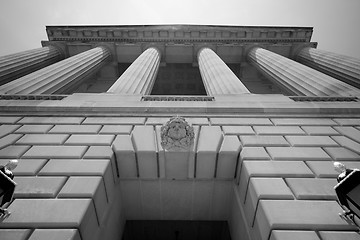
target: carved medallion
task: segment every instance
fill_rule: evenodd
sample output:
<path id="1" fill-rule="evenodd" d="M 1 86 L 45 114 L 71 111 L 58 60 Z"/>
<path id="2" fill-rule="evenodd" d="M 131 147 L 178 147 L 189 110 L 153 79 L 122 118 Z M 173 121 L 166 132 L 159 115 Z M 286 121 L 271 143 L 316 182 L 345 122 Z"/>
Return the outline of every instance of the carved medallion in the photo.
<path id="1" fill-rule="evenodd" d="M 163 148 L 170 151 L 189 150 L 193 144 L 194 140 L 194 131 L 193 127 L 188 124 L 186 120 L 182 117 L 177 116 L 172 118 L 166 123 L 161 127 L 161 144 Z"/>

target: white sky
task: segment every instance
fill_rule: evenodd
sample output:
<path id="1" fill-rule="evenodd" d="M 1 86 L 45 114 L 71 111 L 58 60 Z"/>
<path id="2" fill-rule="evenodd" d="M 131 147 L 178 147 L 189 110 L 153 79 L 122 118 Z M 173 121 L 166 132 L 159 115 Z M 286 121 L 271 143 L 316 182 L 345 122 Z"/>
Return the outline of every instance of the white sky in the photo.
<path id="1" fill-rule="evenodd" d="M 40 40 L 47 40 L 45 25 L 114 25 L 179 24 L 229 25 L 252 26 L 294 26 L 315 27 L 312 40 L 319 43 L 318 48 L 358 58 L 360 59 L 360 0 L 228 0 L 96 0 L 0 0 L 0 56 L 41 47 Z"/>

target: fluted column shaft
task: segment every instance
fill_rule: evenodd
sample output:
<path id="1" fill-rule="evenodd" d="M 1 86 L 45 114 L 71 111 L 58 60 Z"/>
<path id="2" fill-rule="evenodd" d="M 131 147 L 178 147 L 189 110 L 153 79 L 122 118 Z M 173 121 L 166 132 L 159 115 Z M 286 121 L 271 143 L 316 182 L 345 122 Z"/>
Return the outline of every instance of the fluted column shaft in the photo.
<path id="1" fill-rule="evenodd" d="M 314 96 L 349 96 L 360 95 L 360 90 L 350 85 L 336 79 L 311 68 L 272 52 L 255 46 L 248 54 L 249 61 L 265 75 L 276 82 L 290 92 L 297 95 Z"/>
<path id="2" fill-rule="evenodd" d="M 130 94 L 150 94 L 156 78 L 161 59 L 159 50 L 155 48 L 149 48 L 143 52 L 126 70 L 108 90 L 107 92 L 113 93 Z"/>
<path id="3" fill-rule="evenodd" d="M 94 73 L 100 67 L 104 64 L 106 59 L 110 56 L 110 52 L 104 47 L 97 47 L 89 50 L 66 59 L 15 80 L 4 85 L 0 86 L 0 93 L 5 94 L 46 94 L 61 93 L 65 91 L 81 81 L 86 77 Z"/>
<path id="4" fill-rule="evenodd" d="M 248 89 L 244 85 L 231 70 L 214 51 L 208 48 L 204 48 L 199 51 L 198 56 L 198 62 L 201 75 L 206 90 L 208 95 L 227 94 L 237 94 L 250 93 Z"/>
<path id="5" fill-rule="evenodd" d="M 39 48 L 17 53 L 0 57 L 0 84 L 3 84 L 20 77 L 42 68 L 58 61 L 62 59 L 63 57 L 60 51 L 56 47 L 52 46 L 48 46 Z"/>
<path id="6" fill-rule="evenodd" d="M 309 47 L 308 47 L 301 50 L 297 55 L 297 61 L 310 67 L 318 70 L 333 77 L 346 82 L 356 87 L 360 88 L 360 59 L 355 58 L 330 52 Z"/>

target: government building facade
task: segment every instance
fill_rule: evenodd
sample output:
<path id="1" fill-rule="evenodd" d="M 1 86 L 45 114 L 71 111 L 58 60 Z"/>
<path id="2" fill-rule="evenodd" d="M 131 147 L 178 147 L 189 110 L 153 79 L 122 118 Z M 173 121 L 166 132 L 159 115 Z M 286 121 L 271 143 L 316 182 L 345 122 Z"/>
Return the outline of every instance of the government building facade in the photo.
<path id="1" fill-rule="evenodd" d="M 338 174 L 333 167 L 333 162 L 340 161 L 350 168 L 360 168 L 360 60 L 319 49 L 316 42 L 311 41 L 313 27 L 202 26 L 198 25 L 137 25 L 133 26 L 46 26 L 47 38 L 40 48 L 0 57 L 0 166 L 12 159 L 19 159 L 19 165 L 14 171 L 16 186 L 13 199 L 8 209 L 12 215 L 0 220 L 0 239 L 37 240 L 79 240 L 188 239 L 277 240 L 299 239 L 306 240 L 359 240 L 358 228 L 354 223 L 339 216 L 342 210 L 334 190 Z"/>

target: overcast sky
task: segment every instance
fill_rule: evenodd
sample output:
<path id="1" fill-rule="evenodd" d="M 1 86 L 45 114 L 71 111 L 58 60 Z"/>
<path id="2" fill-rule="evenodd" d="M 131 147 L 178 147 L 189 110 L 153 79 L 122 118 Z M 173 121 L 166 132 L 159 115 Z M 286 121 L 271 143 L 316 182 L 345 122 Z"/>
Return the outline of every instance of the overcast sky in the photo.
<path id="1" fill-rule="evenodd" d="M 40 40 L 47 40 L 45 25 L 93 25 L 184 24 L 227 25 L 254 26 L 294 26 L 315 27 L 312 40 L 320 43 L 317 48 L 355 57 L 360 58 L 360 0 L 228 0 L 96 0 L 0 0 L 0 56 L 41 47 Z"/>

